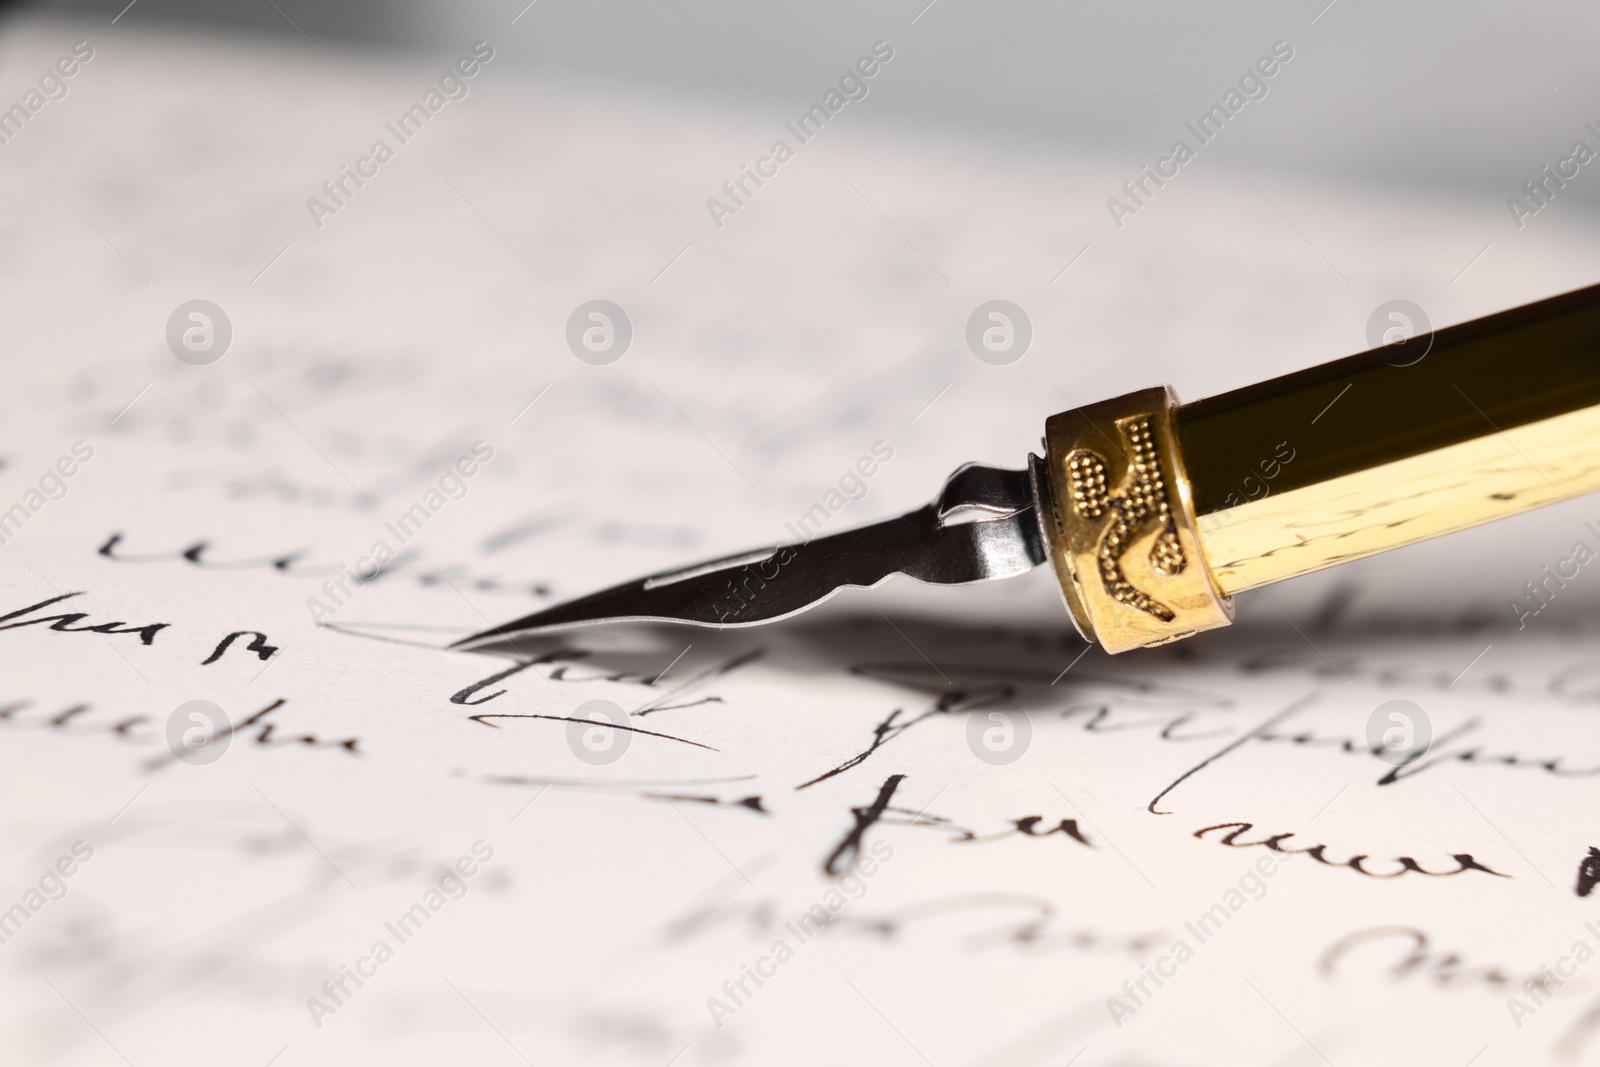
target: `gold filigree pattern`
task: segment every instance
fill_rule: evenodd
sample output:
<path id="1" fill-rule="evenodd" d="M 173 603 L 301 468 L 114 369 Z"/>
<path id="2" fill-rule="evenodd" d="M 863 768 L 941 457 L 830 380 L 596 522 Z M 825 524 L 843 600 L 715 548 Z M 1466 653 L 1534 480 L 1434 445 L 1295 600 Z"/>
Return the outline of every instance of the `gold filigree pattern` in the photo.
<path id="1" fill-rule="evenodd" d="M 1122 568 L 1122 558 L 1150 524 L 1158 524 L 1159 532 L 1150 553 L 1151 564 L 1160 574 L 1171 576 L 1182 573 L 1188 562 L 1179 540 L 1150 417 L 1140 416 L 1116 421 L 1127 450 L 1128 470 L 1114 493 L 1108 484 L 1106 459 L 1091 449 L 1076 449 L 1066 459 L 1072 506 L 1084 519 L 1106 519 L 1098 537 L 1096 555 L 1102 583 L 1109 597 L 1167 622 L 1176 618 L 1172 609 L 1131 584 Z"/>
<path id="2" fill-rule="evenodd" d="M 1231 622 L 1233 602 L 1218 592 L 1198 540 L 1174 422 L 1177 401 L 1170 389 L 1158 386 L 1053 415 L 1046 423 L 1046 456 L 1035 469 L 1044 529 L 1065 602 L 1080 633 L 1112 653 L 1162 644 Z"/>

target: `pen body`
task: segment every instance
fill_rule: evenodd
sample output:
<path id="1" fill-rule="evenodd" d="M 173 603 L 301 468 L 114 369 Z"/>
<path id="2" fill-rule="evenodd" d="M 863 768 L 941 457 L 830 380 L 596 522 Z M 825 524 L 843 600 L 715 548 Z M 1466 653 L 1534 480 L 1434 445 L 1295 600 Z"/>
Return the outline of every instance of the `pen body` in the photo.
<path id="1" fill-rule="evenodd" d="M 1236 593 L 1600 489 L 1600 286 L 1595 286 L 1181 406 L 1175 413 L 1175 433 L 1187 470 L 1199 539 L 1221 593 Z"/>

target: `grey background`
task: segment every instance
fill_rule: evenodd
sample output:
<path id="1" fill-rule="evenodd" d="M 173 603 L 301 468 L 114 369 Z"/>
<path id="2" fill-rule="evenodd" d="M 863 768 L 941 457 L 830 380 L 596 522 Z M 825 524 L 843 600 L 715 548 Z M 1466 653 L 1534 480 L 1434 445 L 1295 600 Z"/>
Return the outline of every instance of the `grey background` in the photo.
<path id="1" fill-rule="evenodd" d="M 1592 54 L 1600 35 L 1600 6 L 1573 3 L 1449 0 L 1388 4 L 1367 0 L 1230 0 L 1220 3 L 999 0 L 820 0 L 807 4 L 739 3 L 728 0 L 538 0 L 511 25 L 527 0 L 464 0 L 454 3 L 287 0 L 139 0 L 122 18 L 132 23 L 198 26 L 307 39 L 319 45 L 455 53 L 464 39 L 491 38 L 505 68 L 638 94 L 676 93 L 732 109 L 798 114 L 875 40 L 888 39 L 897 49 L 893 76 L 874 83 L 875 119 L 973 139 L 1026 140 L 1053 149 L 1084 149 L 1149 163 L 1276 40 L 1288 40 L 1297 52 L 1291 75 L 1275 79 L 1270 91 L 1296 98 L 1293 108 L 1267 108 L 1225 134 L 1231 157 L 1361 178 L 1413 193 L 1440 186 L 1491 188 L 1508 197 L 1583 135 L 1584 120 L 1600 121 L 1600 73 Z M 19 7 L 114 17 L 127 0 L 43 0 Z M 1599 204 L 1588 168 L 1562 193 L 1572 207 Z"/>

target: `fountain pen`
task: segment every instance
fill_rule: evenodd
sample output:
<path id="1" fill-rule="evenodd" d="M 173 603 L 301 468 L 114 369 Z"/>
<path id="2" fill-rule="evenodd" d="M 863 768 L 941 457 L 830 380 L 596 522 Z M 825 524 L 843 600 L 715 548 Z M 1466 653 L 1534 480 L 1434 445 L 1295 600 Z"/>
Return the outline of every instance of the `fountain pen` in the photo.
<path id="1" fill-rule="evenodd" d="M 479 649 L 526 634 L 616 621 L 667 621 L 718 627 L 768 623 L 803 611 L 848 586 L 873 587 L 899 573 L 930 584 L 958 584 L 1017 576 L 1050 561 L 1077 631 L 1112 653 L 1163 644 L 1232 622 L 1233 595 L 1600 489 L 1600 284 L 1447 328 L 1393 341 L 1380 348 L 1183 405 L 1168 386 L 1149 388 L 1057 414 L 1046 420 L 1042 456 L 1030 455 L 1023 471 L 968 464 L 953 473 L 934 502 L 894 519 L 802 542 L 772 546 L 640 579 L 557 605 L 457 642 L 454 648 Z"/>

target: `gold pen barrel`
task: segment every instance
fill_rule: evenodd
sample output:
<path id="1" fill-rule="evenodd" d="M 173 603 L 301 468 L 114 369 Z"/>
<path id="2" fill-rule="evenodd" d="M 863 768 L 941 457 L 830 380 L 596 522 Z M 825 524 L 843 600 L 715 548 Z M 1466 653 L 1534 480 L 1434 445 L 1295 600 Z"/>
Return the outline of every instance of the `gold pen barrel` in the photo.
<path id="1" fill-rule="evenodd" d="M 1231 595 L 1600 489 L 1600 286 L 1595 286 L 1179 407 L 1168 389 L 1150 389 L 1055 415 L 1046 422 L 1046 455 L 1033 466 L 1040 525 L 1070 612 L 1081 633 L 1114 652 L 1176 640 L 1232 621 Z"/>
<path id="2" fill-rule="evenodd" d="M 1600 490 L 1600 285 L 1501 313 L 1186 405 L 1175 412 L 1176 434 L 1188 473 L 1200 540 L 1218 588 L 1228 595 Z"/>

